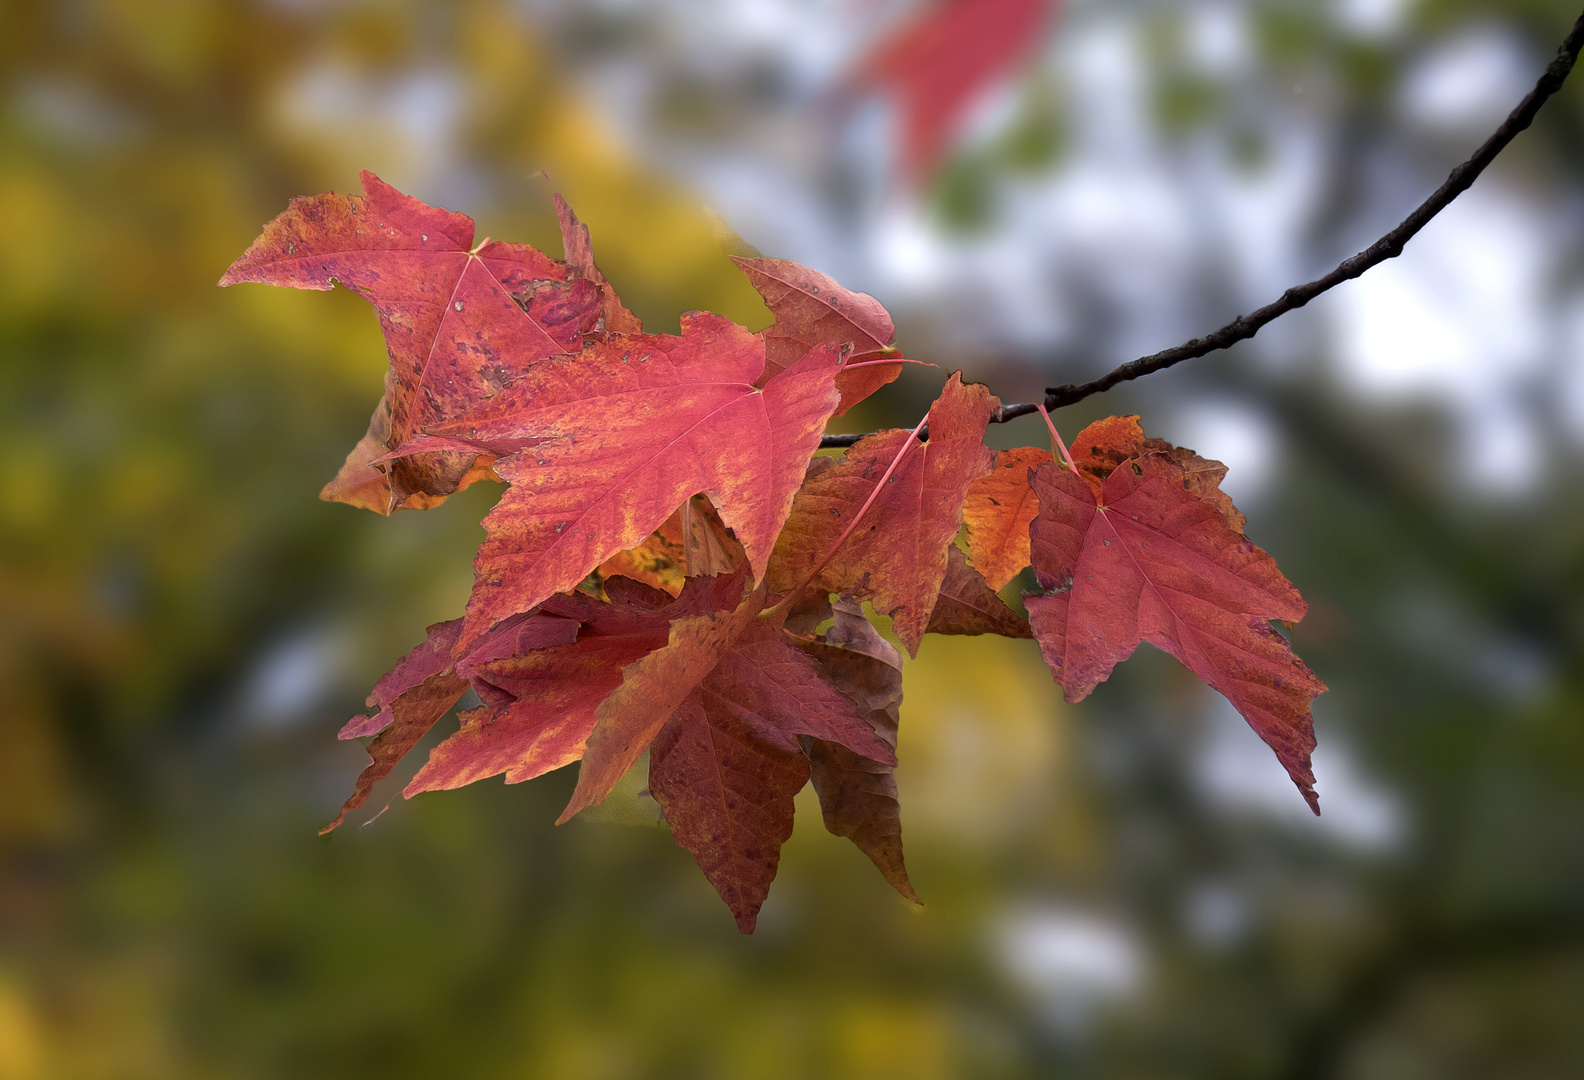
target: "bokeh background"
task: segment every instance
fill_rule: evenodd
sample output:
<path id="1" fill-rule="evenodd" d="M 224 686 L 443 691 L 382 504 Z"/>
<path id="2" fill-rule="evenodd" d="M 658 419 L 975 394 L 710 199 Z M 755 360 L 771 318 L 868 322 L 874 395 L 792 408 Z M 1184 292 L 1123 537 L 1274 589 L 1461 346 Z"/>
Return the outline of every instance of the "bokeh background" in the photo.
<path id="1" fill-rule="evenodd" d="M 826 834 L 808 800 L 756 935 L 748 939 L 663 829 L 553 820 L 573 783 L 564 773 L 512 788 L 493 782 L 395 804 L 372 826 L 317 838 L 365 758 L 333 737 L 380 672 L 463 602 L 491 484 L 389 520 L 316 501 L 378 399 L 385 358 L 375 318 L 356 296 L 213 285 L 289 195 L 356 188 L 359 168 L 478 219 L 482 233 L 559 250 L 548 193 L 561 189 L 590 226 L 602 268 L 654 331 L 701 307 L 762 327 L 769 317 L 721 251 L 737 241 L 820 268 L 890 307 L 905 349 L 1021 401 L 1212 328 L 1360 249 L 1425 196 L 1525 92 L 1578 13 L 1567 0 L 988 0 L 952 49 L 917 62 L 965 85 L 962 110 L 917 134 L 919 89 L 887 57 L 932 3 L 882 0 L 9 0 L 0 19 L 0 1078 L 331 1077 L 1552 1077 L 1584 1075 L 1584 93 L 1578 76 L 1490 172 L 1396 260 L 1267 329 L 1257 340 L 1057 413 L 1066 434 L 1107 413 L 1142 412 L 1147 430 L 1225 461 L 1252 538 L 1275 555 L 1312 604 L 1295 640 L 1332 691 L 1317 700 L 1319 820 L 1229 706 L 1148 647 L 1083 705 L 1065 706 L 1029 642 L 931 638 L 907 670 L 898 777 L 918 911 L 898 900 L 855 848 Z M 913 368 L 850 425 L 913 424 L 938 387 L 938 372 Z M 992 432 L 1001 447 L 1041 441 L 1027 419 Z"/>

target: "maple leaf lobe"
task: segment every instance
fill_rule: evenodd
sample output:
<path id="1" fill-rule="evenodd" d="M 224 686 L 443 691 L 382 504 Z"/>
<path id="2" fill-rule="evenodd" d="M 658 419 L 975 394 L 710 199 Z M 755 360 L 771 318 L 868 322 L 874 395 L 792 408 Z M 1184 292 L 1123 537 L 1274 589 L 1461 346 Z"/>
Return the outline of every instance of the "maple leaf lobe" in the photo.
<path id="1" fill-rule="evenodd" d="M 810 349 L 823 344 L 852 347 L 844 362 L 851 365 L 901 357 L 891 346 L 895 335 L 894 325 L 886 309 L 873 296 L 848 290 L 824 274 L 788 260 L 733 256 L 734 260 L 775 316 L 775 323 L 764 331 L 767 356 L 767 373 L 771 375 L 795 362 Z M 875 363 L 871 366 L 842 371 L 836 382 L 842 399 L 835 415 L 843 415 L 852 407 L 898 377 L 902 364 Z"/>
<path id="2" fill-rule="evenodd" d="M 994 470 L 971 484 L 964 502 L 964 520 L 967 527 L 968 557 L 992 591 L 1002 589 L 1029 564 L 1029 526 L 1038 510 L 1038 502 L 1028 482 L 1029 469 L 1052 460 L 1050 452 L 1038 447 L 1024 447 L 997 452 Z"/>
<path id="3" fill-rule="evenodd" d="M 380 710 L 371 718 L 354 717 L 338 734 L 342 740 L 374 735 L 367 747 L 371 763 L 357 776 L 353 793 L 346 801 L 335 819 L 320 829 L 323 836 L 342 824 L 348 813 L 363 806 L 375 785 L 391 773 L 397 764 L 451 708 L 467 689 L 467 683 L 456 675 L 450 657 L 461 630 L 461 619 L 429 626 L 425 641 L 402 658 L 376 685 L 367 699 L 367 706 Z"/>
<path id="4" fill-rule="evenodd" d="M 786 750 L 762 739 L 747 723 L 724 709 L 708 710 L 695 690 L 652 743 L 649 790 L 661 806 L 677 844 L 688 851 L 731 910 L 742 933 L 751 933 L 778 867 L 780 848 L 793 832 L 794 796 L 809 781 L 809 760 L 800 752 Z"/>
<path id="5" fill-rule="evenodd" d="M 600 290 L 591 280 L 573 279 L 565 265 L 526 245 L 487 243 L 473 250 L 474 223 L 466 216 L 423 204 L 364 171 L 364 195 L 323 195 L 295 198 L 221 278 L 221 285 L 254 282 L 304 289 L 330 289 L 337 281 L 366 299 L 377 311 L 391 363 L 383 409 L 377 408 L 369 430 L 325 492 L 328 497 L 383 512 L 429 506 L 483 475 L 474 469 L 474 456 L 421 456 L 391 464 L 383 486 L 376 476 L 374 445 L 394 450 L 430 422 L 453 414 L 500 389 L 526 367 L 547 356 L 578 351 L 582 335 L 600 315 Z"/>
<path id="6" fill-rule="evenodd" d="M 920 903 L 906 872 L 903 856 L 900 813 L 893 766 L 859 754 L 838 743 L 814 740 L 809 748 L 810 772 L 828 832 L 850 839 L 875 865 L 888 882 L 909 902 Z M 819 666 L 823 677 L 853 700 L 883 743 L 895 749 L 902 691 L 901 654 L 875 630 L 856 603 L 840 600 L 833 609 L 834 621 L 824 637 L 799 643 Z"/>
<path id="7" fill-rule="evenodd" d="M 606 333 L 636 334 L 642 332 L 642 325 L 637 316 L 623 306 L 613 287 L 595 265 L 589 229 L 577 217 L 560 194 L 555 192 L 553 199 L 562 235 L 565 261 L 572 273 L 592 283 L 600 292 L 601 316 L 598 329 Z"/>

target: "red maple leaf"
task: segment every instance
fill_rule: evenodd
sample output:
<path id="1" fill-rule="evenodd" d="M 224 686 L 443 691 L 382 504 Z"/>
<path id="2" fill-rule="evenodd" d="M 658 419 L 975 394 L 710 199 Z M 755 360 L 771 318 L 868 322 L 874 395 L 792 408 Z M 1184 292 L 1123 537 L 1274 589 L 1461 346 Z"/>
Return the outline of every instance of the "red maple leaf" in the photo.
<path id="1" fill-rule="evenodd" d="M 467 216 L 427 205 L 363 172 L 363 196 L 328 194 L 293 199 L 221 278 L 220 285 L 257 282 L 302 289 L 329 290 L 337 281 L 367 299 L 378 313 L 392 364 L 385 393 L 366 434 L 322 496 L 387 513 L 403 507 L 428 507 L 484 472 L 472 472 L 476 455 L 428 455 L 395 462 L 386 475 L 373 462 L 416 435 L 426 424 L 455 414 L 493 394 L 541 358 L 580 351 L 583 335 L 601 315 L 601 287 L 528 245 L 487 242 L 473 247 L 474 223 Z"/>
<path id="2" fill-rule="evenodd" d="M 471 684 L 484 704 L 461 714 L 459 731 L 438 745 L 403 794 L 453 788 L 502 773 L 513 784 L 584 758 L 577 789 L 561 821 L 602 800 L 647 749 L 651 751 L 649 784 L 679 844 L 688 849 L 733 911 L 744 932 L 751 932 L 792 826 L 793 797 L 809 779 L 812 755 L 832 831 L 852 836 L 906 896 L 913 897 L 901 864 L 899 825 L 895 821 L 893 782 L 889 816 L 848 789 L 874 774 L 888 779 L 895 762 L 895 707 L 901 688 L 861 667 L 891 648 L 870 629 L 863 639 L 850 611 L 826 639 L 797 639 L 785 632 L 780 617 L 759 617 L 765 591 L 744 592 L 746 575 L 742 572 L 690 580 L 678 599 L 628 578 L 612 577 L 606 584 L 609 602 L 583 594 L 562 595 L 499 625 L 459 659 L 452 660 L 462 621 L 440 624 L 377 685 L 368 702 L 380 712 L 348 723 L 341 737 L 375 736 L 369 747 L 372 759 L 331 831 L 435 724 Z M 891 709 L 890 723 L 865 714 Z M 847 810 L 830 808 L 839 796 Z"/>
<path id="3" fill-rule="evenodd" d="M 1030 54 L 1054 5 L 1053 0 L 939 0 L 930 9 L 872 50 L 855 65 L 852 84 L 887 89 L 896 97 L 903 119 L 902 166 L 915 182 L 931 171 L 965 111 L 979 92 L 1006 74 Z"/>
<path id="4" fill-rule="evenodd" d="M 487 516 L 466 618 L 439 624 L 379 682 L 341 738 L 369 737 L 370 760 L 329 832 L 357 807 L 471 687 L 480 699 L 407 786 L 407 796 L 503 774 L 511 784 L 581 760 L 578 782 L 561 821 L 603 800 L 647 751 L 650 792 L 745 932 L 752 930 L 792 827 L 795 794 L 812 778 L 828 830 L 851 839 L 910 900 L 893 771 L 901 690 L 900 655 L 866 620 L 860 601 L 871 600 L 914 654 L 925 632 L 1034 637 L 1070 701 L 1082 699 L 1145 639 L 1174 654 L 1235 704 L 1314 805 L 1310 700 L 1325 689 L 1271 625 L 1302 618 L 1306 606 L 1269 557 L 1243 537 L 1244 519 L 1219 487 L 1226 467 L 1144 435 L 1136 417 L 1113 417 L 1087 427 L 1061 459 L 1032 448 L 993 454 L 982 442 L 997 399 L 953 374 L 918 429 L 875 433 L 837 457 L 813 458 L 828 418 L 896 376 L 891 319 L 876 301 L 791 262 L 738 260 L 777 317 L 762 336 L 714 315 L 689 313 L 678 336 L 645 334 L 594 263 L 588 231 L 557 196 L 566 263 L 521 246 L 472 242 L 471 220 L 409 199 L 364 173 L 365 195 L 295 199 L 223 279 L 323 289 L 340 280 L 375 304 L 392 358 L 385 399 L 327 496 L 381 510 L 431 505 L 478 476 L 498 476 L 510 485 Z M 996 595 L 1032 561 L 1044 594 L 1029 596 L 1026 621 Z M 937 26 L 912 44 L 921 50 L 965 9 L 948 3 Z M 1013 0 L 987 0 L 980 12 L 993 19 Z"/>
<path id="5" fill-rule="evenodd" d="M 886 430 L 860 440 L 839 459 L 817 459 L 797 498 L 775 550 L 768 580 L 770 591 L 783 593 L 800 586 L 808 574 L 819 568 L 811 584 L 815 588 L 873 602 L 876 610 L 893 617 L 896 634 L 915 655 L 947 571 L 947 551 L 962 524 L 963 503 L 970 485 L 991 469 L 995 454 L 981 440 L 998 403 L 981 385 L 966 385 L 954 373 L 929 413 L 929 441 L 920 445 L 908 431 Z M 857 529 L 843 541 L 843 533 L 857 518 Z M 857 517 L 873 495 L 873 504 Z"/>
<path id="6" fill-rule="evenodd" d="M 1045 594 L 1027 597 L 1031 624 L 1043 655 L 1071 703 L 1084 698 L 1145 640 L 1172 654 L 1230 701 L 1270 746 L 1317 814 L 1310 757 L 1315 744 L 1309 701 L 1326 689 L 1271 625 L 1271 620 L 1298 621 L 1308 606 L 1267 555 L 1241 533 L 1241 519 L 1216 485 L 1225 467 L 1157 443 L 1109 470 L 1098 464 L 1110 439 L 1093 440 L 1085 433 L 1077 445 L 1101 447 L 1102 454 L 1074 453 L 1074 460 L 1096 463 L 1088 476 L 1047 462 L 1033 470 L 1030 479 L 1041 508 L 1030 529 L 1033 565 Z"/>
<path id="7" fill-rule="evenodd" d="M 402 447 L 401 454 L 438 450 L 484 453 L 498 457 L 493 469 L 511 485 L 484 520 L 487 535 L 475 559 L 475 582 L 461 644 L 467 648 L 495 622 L 573 588 L 612 555 L 640 544 L 690 496 L 705 492 L 744 549 L 755 577 L 762 575 L 793 498 L 838 399 L 833 383 L 839 368 L 838 350 L 823 345 L 757 387 L 765 362 L 761 338 L 717 315 L 691 313 L 683 319 L 681 336 L 614 334 L 589 346 L 580 356 L 538 362 L 498 395 Z"/>
<path id="8" fill-rule="evenodd" d="M 749 593 L 735 609 L 672 618 L 667 644 L 624 668 L 621 685 L 600 704 L 586 744 L 577 786 L 560 822 L 603 800 L 646 750 L 651 750 L 650 786 L 680 846 L 687 848 L 732 910 L 743 932 L 750 932 L 777 868 L 780 847 L 792 829 L 792 798 L 808 779 L 808 764 L 797 738 L 800 734 L 845 746 L 859 754 L 894 765 L 894 752 L 859 713 L 854 700 L 825 682 L 815 661 L 799 650 L 776 617 L 761 618 L 763 587 Z"/>

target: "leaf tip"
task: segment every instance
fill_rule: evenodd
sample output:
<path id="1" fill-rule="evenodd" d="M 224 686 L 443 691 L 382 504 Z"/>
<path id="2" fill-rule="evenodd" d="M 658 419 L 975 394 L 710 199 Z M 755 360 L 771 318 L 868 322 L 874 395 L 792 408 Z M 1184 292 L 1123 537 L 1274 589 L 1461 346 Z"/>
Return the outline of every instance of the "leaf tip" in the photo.
<path id="1" fill-rule="evenodd" d="M 603 800 L 604 795 L 600 794 L 596 797 L 594 792 L 590 790 L 592 784 L 586 784 L 581 766 L 579 780 L 567 805 L 554 823 L 558 826 L 566 824 L 578 814 Z"/>

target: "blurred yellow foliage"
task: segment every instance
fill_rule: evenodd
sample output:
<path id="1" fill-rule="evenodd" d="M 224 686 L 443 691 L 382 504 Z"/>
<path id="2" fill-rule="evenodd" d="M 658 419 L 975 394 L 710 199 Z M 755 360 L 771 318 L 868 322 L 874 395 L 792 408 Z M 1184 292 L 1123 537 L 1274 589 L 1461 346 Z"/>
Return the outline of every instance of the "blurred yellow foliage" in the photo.
<path id="1" fill-rule="evenodd" d="M 1063 735 L 1066 708 L 1033 642 L 986 637 L 942 637 L 927 636 L 916 659 L 904 662 L 905 689 L 898 755 L 907 764 L 897 771 L 901 802 L 906 808 L 906 822 L 958 840 L 980 851 L 1014 840 L 1045 822 L 1056 787 L 1052 781 L 1065 770 Z"/>
<path id="2" fill-rule="evenodd" d="M 42 1080 L 45 1076 L 45 1039 L 32 1004 L 19 984 L 4 974 L 0 974 L 0 1077 L 4 1080 Z"/>

